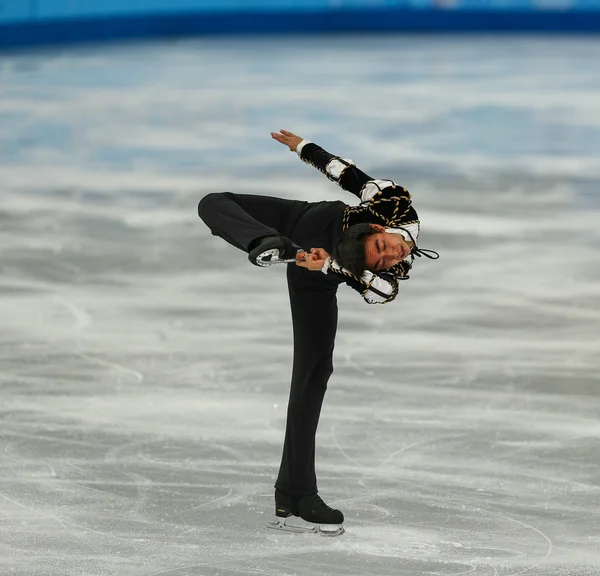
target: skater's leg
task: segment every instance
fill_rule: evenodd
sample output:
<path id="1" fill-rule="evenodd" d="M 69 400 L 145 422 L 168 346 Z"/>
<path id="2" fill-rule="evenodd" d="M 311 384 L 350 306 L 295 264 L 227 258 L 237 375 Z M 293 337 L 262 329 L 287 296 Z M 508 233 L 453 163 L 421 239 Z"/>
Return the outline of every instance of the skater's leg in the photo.
<path id="1" fill-rule="evenodd" d="M 338 314 L 336 293 L 337 287 L 311 276 L 316 274 L 294 266 L 288 266 L 288 284 L 292 314 L 294 350 L 293 371 L 287 417 L 287 424 L 283 455 L 276 488 L 290 496 L 299 497 L 317 493 L 317 483 L 315 469 L 315 438 L 323 400 L 333 368 L 332 362 Z"/>
<path id="2" fill-rule="evenodd" d="M 198 214 L 210 229 L 213 235 L 219 236 L 234 246 L 248 253 L 259 239 L 269 236 L 288 236 L 295 216 L 305 202 L 284 199 L 266 196 L 236 194 L 229 192 L 207 194 L 198 204 Z"/>

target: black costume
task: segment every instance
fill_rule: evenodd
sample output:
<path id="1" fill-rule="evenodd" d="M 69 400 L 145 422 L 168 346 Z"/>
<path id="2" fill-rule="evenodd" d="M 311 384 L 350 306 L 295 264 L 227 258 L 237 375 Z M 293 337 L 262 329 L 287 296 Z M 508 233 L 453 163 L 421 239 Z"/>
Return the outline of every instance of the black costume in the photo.
<path id="1" fill-rule="evenodd" d="M 255 240 L 268 236 L 283 236 L 305 249 L 323 248 L 330 254 L 341 232 L 351 225 L 365 222 L 383 225 L 391 232 L 406 234 L 416 243 L 419 230 L 418 216 L 411 204 L 411 196 L 404 188 L 389 180 L 375 180 L 357 168 L 352 161 L 331 155 L 316 144 L 303 140 L 296 150 L 302 160 L 312 165 L 343 188 L 355 194 L 362 201 L 359 206 L 351 206 L 339 201 L 313 203 L 262 196 L 233 194 L 229 192 L 208 194 L 198 205 L 198 214 L 214 234 L 248 253 Z M 286 267 L 293 326 L 294 357 L 284 450 L 276 488 L 294 498 L 317 493 L 315 466 L 315 439 L 320 412 L 328 381 L 333 371 L 332 361 L 337 324 L 337 288 L 340 283 L 346 283 L 360 292 L 367 303 L 385 303 L 394 299 L 398 292 L 399 280 L 407 279 L 413 258 L 413 254 L 395 266 L 377 274 L 366 270 L 359 279 L 332 259 L 328 259 L 321 273 L 290 264 Z"/>

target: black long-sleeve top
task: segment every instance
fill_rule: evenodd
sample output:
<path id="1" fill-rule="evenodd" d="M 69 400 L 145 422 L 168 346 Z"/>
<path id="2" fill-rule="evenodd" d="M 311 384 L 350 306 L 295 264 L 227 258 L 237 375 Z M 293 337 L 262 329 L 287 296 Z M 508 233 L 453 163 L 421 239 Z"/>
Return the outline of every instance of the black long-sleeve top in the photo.
<path id="1" fill-rule="evenodd" d="M 402 234 L 406 239 L 416 242 L 420 229 L 420 223 L 416 212 L 411 203 L 411 196 L 406 189 L 391 180 L 374 179 L 356 167 L 352 160 L 333 155 L 308 140 L 303 140 L 297 147 L 296 152 L 303 161 L 313 166 L 341 187 L 357 196 L 361 201 L 359 206 L 348 206 L 344 212 L 342 230 L 359 223 L 370 223 L 382 225 L 390 232 Z M 392 267 L 377 273 L 365 270 L 360 277 L 355 276 L 332 258 L 327 259 L 322 272 L 336 276 L 361 294 L 368 304 L 387 303 L 395 299 L 398 293 L 400 280 L 407 280 L 414 258 L 412 254 L 404 260 Z"/>

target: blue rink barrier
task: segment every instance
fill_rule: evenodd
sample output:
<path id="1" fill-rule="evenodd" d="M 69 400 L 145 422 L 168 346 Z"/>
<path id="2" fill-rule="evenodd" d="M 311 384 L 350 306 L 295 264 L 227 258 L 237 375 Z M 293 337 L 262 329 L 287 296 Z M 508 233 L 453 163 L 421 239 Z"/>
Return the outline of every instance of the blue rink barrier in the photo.
<path id="1" fill-rule="evenodd" d="M 420 9 L 392 8 L 374 10 L 362 9 L 330 10 L 219 12 L 192 12 L 102 16 L 54 19 L 14 18 L 0 18 L 0 48 L 9 48 L 146 39 L 161 39 L 210 35 L 357 32 L 411 32 L 415 33 L 452 32 L 469 32 L 502 33 L 531 32 L 600 33 L 600 10 L 588 11 L 579 10 L 553 11 L 524 10 Z"/>

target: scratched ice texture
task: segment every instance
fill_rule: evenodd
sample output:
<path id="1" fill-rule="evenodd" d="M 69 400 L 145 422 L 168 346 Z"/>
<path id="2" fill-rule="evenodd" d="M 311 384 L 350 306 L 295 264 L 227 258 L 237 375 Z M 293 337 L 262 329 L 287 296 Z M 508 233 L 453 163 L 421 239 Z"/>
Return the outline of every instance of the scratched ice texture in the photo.
<path id="1" fill-rule="evenodd" d="M 207 40 L 4 56 L 0 65 L 0 380 L 0 573 L 13 576 L 168 576 L 293 575 L 584 576 L 600 574 L 600 90 L 599 39 L 535 38 L 340 36 Z M 440 261 L 418 260 L 396 303 L 369 307 L 348 287 L 339 290 L 340 319 L 335 363 L 318 435 L 318 470 L 322 497 L 345 512 L 347 533 L 336 539 L 275 533 L 264 528 L 273 513 L 273 486 L 281 451 L 293 350 L 284 270 L 251 267 L 244 255 L 210 234 L 197 217 L 196 204 L 208 192 L 229 190 L 312 200 L 354 199 L 271 139 L 269 131 L 287 128 L 353 160 L 373 176 L 393 178 L 410 190 L 422 221 L 421 246 L 440 251 Z"/>

